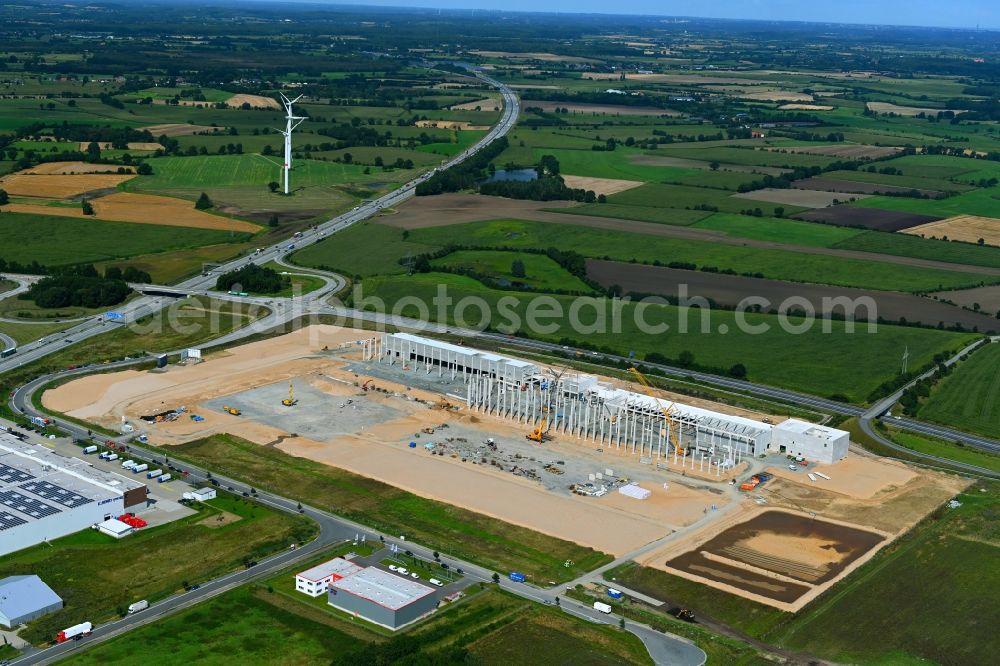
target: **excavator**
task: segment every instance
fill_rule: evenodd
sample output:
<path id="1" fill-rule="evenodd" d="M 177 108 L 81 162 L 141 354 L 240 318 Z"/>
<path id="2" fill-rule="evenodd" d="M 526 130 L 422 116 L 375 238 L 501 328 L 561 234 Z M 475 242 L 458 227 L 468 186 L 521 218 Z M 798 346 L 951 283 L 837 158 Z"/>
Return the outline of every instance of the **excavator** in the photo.
<path id="1" fill-rule="evenodd" d="M 658 400 L 654 388 L 646 377 L 635 367 L 630 367 L 628 370 L 637 380 L 641 384 L 646 395 L 655 400 Z M 686 452 L 679 440 L 675 428 L 668 428 L 670 441 L 676 452 L 680 456 L 685 456 Z M 670 407 L 660 407 L 668 424 L 673 414 L 675 403 L 671 402 Z"/>
<path id="2" fill-rule="evenodd" d="M 548 421 L 544 418 L 541 422 L 533 431 L 526 435 L 526 438 L 531 441 L 539 443 L 543 443 L 551 438 L 547 431 Z"/>
<path id="3" fill-rule="evenodd" d="M 223 410 L 227 413 L 234 416 L 240 416 L 242 412 L 238 408 L 227 406 L 229 405 L 224 405 Z"/>
<path id="4" fill-rule="evenodd" d="M 297 403 L 297 399 L 294 398 L 293 385 L 291 381 L 289 383 L 289 389 L 288 398 L 282 400 L 282 405 L 289 407 L 295 406 Z"/>

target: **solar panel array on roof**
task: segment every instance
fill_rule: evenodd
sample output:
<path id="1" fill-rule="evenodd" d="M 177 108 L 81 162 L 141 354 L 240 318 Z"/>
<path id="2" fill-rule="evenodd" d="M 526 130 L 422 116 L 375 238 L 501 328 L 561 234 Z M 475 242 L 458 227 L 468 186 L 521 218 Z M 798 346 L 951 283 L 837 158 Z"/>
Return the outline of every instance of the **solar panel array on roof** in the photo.
<path id="1" fill-rule="evenodd" d="M 41 518 L 60 513 L 60 509 L 12 490 L 2 490 L 0 493 L 0 503 L 21 513 L 36 518 Z"/>
<path id="2" fill-rule="evenodd" d="M 4 511 L 0 511 L 0 531 L 6 530 L 15 527 L 25 524 L 27 521 L 19 517 Z"/>
<path id="3" fill-rule="evenodd" d="M 18 469 L 0 463 L 0 481 L 8 483 L 18 483 L 35 478 L 33 475 Z"/>
<path id="4" fill-rule="evenodd" d="M 82 505 L 93 502 L 93 500 L 74 492 L 69 491 L 61 487 L 46 481 L 30 481 L 19 486 L 21 488 L 38 496 L 57 503 L 69 508 L 75 508 Z"/>

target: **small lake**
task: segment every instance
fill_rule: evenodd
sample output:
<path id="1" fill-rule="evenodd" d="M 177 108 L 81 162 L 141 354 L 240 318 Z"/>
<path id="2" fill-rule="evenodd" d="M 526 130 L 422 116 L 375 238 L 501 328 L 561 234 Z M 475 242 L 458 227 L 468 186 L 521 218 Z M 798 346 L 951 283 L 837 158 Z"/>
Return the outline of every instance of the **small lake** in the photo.
<path id="1" fill-rule="evenodd" d="M 487 183 L 503 181 L 508 181 L 529 182 L 537 179 L 537 173 L 534 168 L 523 168 L 525 169 L 503 170 L 498 170 L 483 182 Z"/>

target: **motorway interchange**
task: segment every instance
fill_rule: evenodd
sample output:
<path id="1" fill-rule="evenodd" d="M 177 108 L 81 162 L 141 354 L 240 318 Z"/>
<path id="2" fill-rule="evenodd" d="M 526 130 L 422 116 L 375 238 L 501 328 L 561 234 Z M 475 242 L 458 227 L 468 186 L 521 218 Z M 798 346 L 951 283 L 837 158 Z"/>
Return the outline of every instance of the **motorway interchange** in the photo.
<path id="1" fill-rule="evenodd" d="M 249 570 L 232 573 L 151 605 L 149 611 L 96 627 L 91 637 L 28 653 L 12 664 L 47 664 L 64 657 L 69 653 L 108 639 L 246 583 L 275 573 L 361 533 L 391 541 L 394 536 L 374 533 L 370 529 L 322 511 L 273 494 L 257 492 L 257 501 L 288 512 L 300 511 L 321 526 L 318 538 L 296 550 L 279 553 Z M 342 276 L 310 269 L 309 274 L 324 278 L 324 287 L 296 299 L 243 298 L 211 291 L 216 275 L 205 273 L 173 286 L 134 285 L 138 290 L 179 294 L 201 294 L 265 306 L 269 314 L 248 325 L 201 346 L 221 346 L 274 328 L 308 314 L 334 315 L 349 324 L 352 320 L 404 327 L 431 333 L 459 335 L 474 340 L 548 353 L 577 352 L 560 345 L 453 327 L 328 305 L 325 298 L 343 288 L 346 282 Z M 932 464 L 944 464 L 983 476 L 1000 476 L 991 471 L 910 451 L 885 439 L 871 425 L 888 412 L 906 386 L 869 409 L 745 381 L 653 364 L 644 364 L 667 375 L 692 379 L 711 385 L 827 412 L 857 417 L 864 431 L 885 445 L 925 459 Z M 299 238 L 265 247 L 254 255 L 234 260 L 215 269 L 220 274 L 250 263 L 263 264 L 273 261 L 292 270 L 285 258 L 290 252 L 318 241 L 413 197 L 416 186 L 432 176 L 434 171 L 414 179 L 397 190 L 317 226 Z M 21 347 L 16 355 L 0 360 L 0 373 L 7 372 L 44 357 L 72 343 L 79 343 L 119 325 L 89 317 L 66 331 Z M 656 663 L 698 666 L 705 661 L 705 653 L 686 639 L 653 631 L 647 626 L 627 621 L 626 628 L 642 640 Z M 499 90 L 505 102 L 501 121 L 479 142 L 440 166 L 442 170 L 462 161 L 512 129 L 518 117 L 519 100 L 509 88 L 477 71 L 475 75 Z M 913 420 L 893 418 L 895 425 L 995 452 L 1000 451 L 1000 442 Z M 10 396 L 13 409 L 26 416 L 38 415 L 31 395 L 53 380 L 91 372 L 87 367 L 36 378 Z M 165 309 L 172 299 L 162 296 L 143 295 L 120 309 L 128 321 Z M 501 578 L 500 586 L 516 594 L 543 603 L 554 603 L 561 589 L 541 589 Z M 619 621 L 563 596 L 561 609 L 596 622 L 610 623 Z M 473 580 L 488 581 L 494 572 L 445 556 L 445 562 L 463 569 Z M 129 443 L 131 456 L 157 463 L 166 460 L 162 455 Z M 59 426 L 81 441 L 91 435 L 84 427 L 60 422 Z M 216 479 L 238 493 L 250 491 L 243 483 L 215 475 Z M 209 471 L 189 466 L 190 482 L 206 481 Z M 431 559 L 430 550 L 407 541 L 407 548 L 420 558 Z M 611 355 L 588 353 L 592 361 L 617 362 L 627 360 Z M 106 370 L 141 363 L 145 359 L 133 359 L 101 366 Z M 27 288 L 28 276 L 18 277 L 19 289 Z M 970 348 L 949 359 L 949 365 Z M 12 346 L 12 340 L 0 340 L 5 346 Z"/>

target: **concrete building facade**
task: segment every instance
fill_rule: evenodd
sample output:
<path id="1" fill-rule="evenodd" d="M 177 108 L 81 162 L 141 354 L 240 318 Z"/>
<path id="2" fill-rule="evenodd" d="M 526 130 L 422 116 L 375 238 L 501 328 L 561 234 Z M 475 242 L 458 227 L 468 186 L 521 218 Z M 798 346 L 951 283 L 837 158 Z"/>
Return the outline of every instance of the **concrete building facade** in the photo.
<path id="1" fill-rule="evenodd" d="M 296 590 L 311 597 L 318 597 L 326 593 L 331 584 L 345 577 L 359 572 L 362 568 L 343 558 L 338 557 L 295 575 L 296 585 Z"/>
<path id="2" fill-rule="evenodd" d="M 329 585 L 328 603 L 341 610 L 363 618 L 368 621 L 393 630 L 398 629 L 413 622 L 434 611 L 438 603 L 434 589 L 414 580 L 369 566 Z"/>
<path id="3" fill-rule="evenodd" d="M 95 468 L 84 460 L 60 455 L 40 445 L 27 444 L 6 433 L 0 433 L 0 556 L 67 535 L 121 515 L 130 507 L 145 504 L 148 489 L 145 484 L 123 476 Z"/>
<path id="4" fill-rule="evenodd" d="M 827 464 L 832 464 L 847 457 L 849 444 L 849 433 L 845 431 L 794 419 L 789 419 L 773 427 L 771 448 L 776 451 L 802 457 L 809 461 Z"/>

